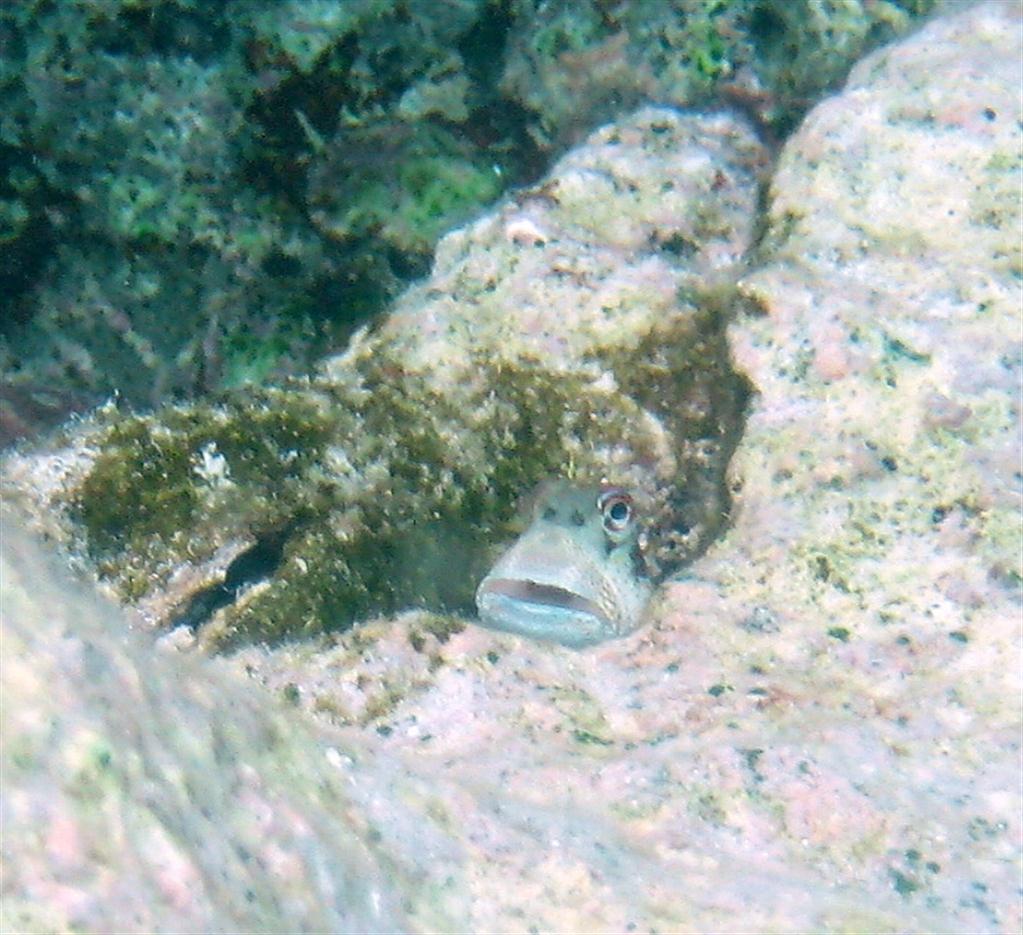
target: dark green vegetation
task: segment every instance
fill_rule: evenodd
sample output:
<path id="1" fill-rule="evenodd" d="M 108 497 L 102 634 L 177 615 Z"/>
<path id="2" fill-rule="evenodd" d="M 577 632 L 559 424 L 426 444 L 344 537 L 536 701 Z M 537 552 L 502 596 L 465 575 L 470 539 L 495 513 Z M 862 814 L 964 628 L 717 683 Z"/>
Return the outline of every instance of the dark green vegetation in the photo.
<path id="1" fill-rule="evenodd" d="M 302 371 L 428 269 L 435 240 L 514 186 L 539 177 L 557 154 L 591 127 L 645 100 L 688 106 L 733 101 L 775 136 L 783 135 L 865 50 L 904 31 L 932 6 L 931 0 L 823 0 L 811 4 L 786 0 L 449 0 L 339 0 L 337 4 L 284 0 L 123 0 L 24 0 L 0 5 L 0 377 L 96 399 L 116 391 L 134 404 L 151 405 Z"/>
<path id="2" fill-rule="evenodd" d="M 123 575 L 127 596 L 136 596 L 148 582 L 131 577 L 133 568 L 152 567 L 173 559 L 172 553 L 186 541 L 193 556 L 203 556 L 202 531 L 217 526 L 226 534 L 265 536 L 285 527 L 316 508 L 315 495 L 303 486 L 310 467 L 320 459 L 336 419 L 329 421 L 315 399 L 281 390 L 270 390 L 218 406 L 202 404 L 185 408 L 167 408 L 157 417 L 117 416 L 102 436 L 102 453 L 74 496 L 73 513 L 88 534 L 89 552 L 102 571 L 111 572 L 125 555 L 133 557 Z M 231 479 L 220 482 L 202 477 L 203 451 L 224 462 Z M 209 488 L 215 496 L 201 496 Z"/>
<path id="3" fill-rule="evenodd" d="M 68 502 L 85 551 L 126 600 L 136 601 L 168 587 L 174 574 L 186 568 L 210 568 L 209 586 L 187 590 L 162 623 L 201 629 L 205 643 L 218 648 L 345 629 L 355 622 L 413 607 L 455 612 L 471 611 L 474 588 L 500 549 L 517 531 L 520 498 L 548 477 L 567 476 L 592 484 L 607 474 L 601 451 L 627 449 L 635 464 L 653 463 L 658 442 L 646 412 L 659 418 L 680 447 L 676 476 L 659 479 L 656 508 L 648 517 L 648 571 L 660 579 L 707 546 L 725 519 L 727 499 L 721 477 L 738 433 L 746 391 L 728 368 L 722 337 L 694 338 L 691 321 L 658 331 L 629 352 L 619 350 L 601 363 L 617 375 L 621 386 L 595 380 L 592 369 L 551 371 L 528 357 L 499 360 L 481 354 L 472 368 L 474 380 L 440 393 L 429 374 L 408 372 L 385 344 L 354 360 L 341 381 L 295 381 L 281 388 L 230 394 L 218 402 L 168 406 L 152 415 L 106 414 L 88 443 L 101 451 Z"/>
<path id="4" fill-rule="evenodd" d="M 696 328 L 667 324 L 649 331 L 629 353 L 608 353 L 605 361 L 611 368 L 620 387 L 645 410 L 656 415 L 677 442 L 689 448 L 677 477 L 661 493 L 660 513 L 650 532 L 644 556 L 649 575 L 659 581 L 702 552 L 726 524 L 730 499 L 724 472 L 739 442 L 750 391 L 747 381 L 732 369 L 725 328 L 737 299 L 733 287 L 705 288 L 684 298 L 700 311 Z"/>
<path id="5" fill-rule="evenodd" d="M 517 499 L 539 479 L 559 472 L 567 461 L 566 443 L 635 437 L 636 407 L 626 398 L 594 390 L 587 380 L 573 374 L 553 374 L 528 365 L 479 366 L 486 379 L 478 394 L 451 400 L 438 395 L 417 375 L 401 374 L 397 365 L 374 357 L 362 366 L 360 391 L 304 384 L 232 398 L 222 403 L 167 408 L 152 416 L 117 417 L 97 440 L 103 452 L 74 496 L 73 514 L 85 532 L 87 552 L 127 599 L 137 599 L 184 562 L 202 563 L 226 542 L 276 543 L 276 557 L 263 570 L 273 582 L 227 609 L 213 643 L 226 647 L 240 640 L 269 640 L 348 627 L 353 621 L 414 606 L 469 611 L 475 586 L 493 557 L 494 548 L 513 533 Z M 467 437 L 466 413 L 488 413 L 474 438 Z"/>

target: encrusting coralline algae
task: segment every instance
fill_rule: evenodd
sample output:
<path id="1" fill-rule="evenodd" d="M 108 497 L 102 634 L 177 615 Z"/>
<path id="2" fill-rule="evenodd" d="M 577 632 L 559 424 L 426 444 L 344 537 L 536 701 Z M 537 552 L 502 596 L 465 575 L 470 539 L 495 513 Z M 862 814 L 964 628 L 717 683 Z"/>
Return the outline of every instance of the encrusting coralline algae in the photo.
<path id="1" fill-rule="evenodd" d="M 765 153 L 744 123 L 729 114 L 701 115 L 651 108 L 597 132 L 534 189 L 522 191 L 495 213 L 441 241 L 431 279 L 407 293 L 380 327 L 363 333 L 310 380 L 136 416 L 109 409 L 68 431 L 66 450 L 47 462 L 59 475 L 49 489 L 69 537 L 120 595 L 162 625 L 187 624 L 215 647 L 342 629 L 361 619 L 415 606 L 443 611 L 469 611 L 476 585 L 516 529 L 516 504 L 540 482 L 559 477 L 580 485 L 616 484 L 630 491 L 641 519 L 642 574 L 659 581 L 704 549 L 728 515 L 724 468 L 737 440 L 747 390 L 732 370 L 724 337 L 738 265 L 750 244 Z M 39 470 L 30 454 L 7 468 L 16 479 Z"/>

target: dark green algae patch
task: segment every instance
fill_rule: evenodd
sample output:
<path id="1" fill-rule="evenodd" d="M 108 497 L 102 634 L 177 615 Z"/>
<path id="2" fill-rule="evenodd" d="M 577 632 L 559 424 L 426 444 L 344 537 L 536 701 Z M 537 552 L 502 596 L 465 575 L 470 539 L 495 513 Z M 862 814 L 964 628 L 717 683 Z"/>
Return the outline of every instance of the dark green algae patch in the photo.
<path id="1" fill-rule="evenodd" d="M 221 456 L 233 482 L 231 492 L 223 497 L 217 521 L 227 520 L 231 512 L 262 518 L 258 526 L 267 529 L 298 514 L 309 499 L 302 481 L 311 465 L 320 459 L 336 422 L 305 395 L 279 390 L 251 393 L 214 405 L 199 404 L 185 408 L 169 407 L 152 416 L 116 416 L 99 441 L 101 453 L 74 497 L 72 513 L 87 533 L 89 554 L 105 573 L 117 574 L 118 558 L 130 552 L 155 559 L 152 549 L 157 543 L 167 547 L 200 523 L 199 508 L 210 504 L 200 496 L 202 452 Z"/>
<path id="2" fill-rule="evenodd" d="M 516 533 L 518 500 L 541 480 L 573 470 L 585 476 L 599 473 L 602 465 L 580 463 L 580 453 L 608 443 L 629 444 L 640 458 L 648 444 L 640 408 L 630 395 L 596 385 L 592 372 L 552 371 L 528 359 L 477 362 L 475 387 L 453 397 L 435 391 L 427 376 L 409 372 L 381 350 L 356 362 L 350 381 L 335 383 L 313 379 L 225 396 L 214 402 L 167 407 L 146 415 L 106 412 L 90 445 L 100 452 L 68 502 L 84 551 L 125 600 L 133 603 L 165 587 L 182 567 L 207 567 L 203 586 L 185 592 L 161 625 L 191 625 L 209 648 L 223 650 L 254 642 L 272 643 L 349 628 L 353 622 L 416 607 L 445 612 L 471 612 L 475 587 L 498 551 Z M 232 570 L 261 547 L 269 556 L 254 578 L 231 581 Z M 623 374 L 639 363 L 620 356 L 606 365 Z M 692 360 L 677 380 L 691 381 Z M 221 600 L 203 603 L 218 588 Z"/>

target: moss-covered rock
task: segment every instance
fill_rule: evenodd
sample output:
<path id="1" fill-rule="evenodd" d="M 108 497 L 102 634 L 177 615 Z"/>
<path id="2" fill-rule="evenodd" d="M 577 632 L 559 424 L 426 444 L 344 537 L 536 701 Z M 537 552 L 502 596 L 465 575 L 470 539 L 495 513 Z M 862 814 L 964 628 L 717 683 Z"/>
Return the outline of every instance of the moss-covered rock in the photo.
<path id="1" fill-rule="evenodd" d="M 934 0 L 825 0 L 811 3 L 786 0 L 660 0 L 650 3 L 605 4 L 599 0 L 561 0 L 540 4 L 523 1 L 530 14 L 513 24 L 501 83 L 507 95 L 525 103 L 533 119 L 529 129 L 544 146 L 569 140 L 589 124 L 619 110 L 624 102 L 647 100 L 686 105 L 728 98 L 756 113 L 774 135 L 788 133 L 808 107 L 840 82 L 853 63 L 870 48 L 906 32 L 935 6 Z"/>
<path id="2" fill-rule="evenodd" d="M 55 3 L 31 1 L 0 9 L 4 53 L 0 76 L 5 105 L 0 125 L 0 236 L 6 244 L 0 267 L 0 372 L 6 381 L 74 390 L 95 400 L 114 393 L 136 405 L 152 405 L 305 370 L 330 347 L 340 345 L 359 321 L 382 308 L 411 276 L 421 275 L 436 237 L 494 198 L 516 172 L 499 178 L 483 146 L 465 145 L 460 157 L 443 145 L 426 154 L 398 150 L 375 160 L 386 182 L 374 188 L 359 170 L 364 149 L 352 143 L 326 160 L 318 147 L 345 118 L 371 128 L 394 126 L 403 95 L 445 61 L 459 72 L 455 46 L 483 13 L 483 4 L 394 4 L 388 0 L 301 3 L 255 2 L 232 7 L 181 0 L 163 4 L 92 0 Z M 321 162 L 360 182 L 345 209 L 369 220 L 347 237 L 326 236 L 311 223 L 304 185 L 307 170 Z M 405 106 L 399 120 L 414 132 L 445 132 L 433 109 Z"/>
<path id="3" fill-rule="evenodd" d="M 0 90 L 5 100 L 0 134 L 0 378 L 98 400 L 114 394 L 144 407 L 303 372 L 427 271 L 436 240 L 514 186 L 536 180 L 554 155 L 595 126 L 642 101 L 701 107 L 726 97 L 753 112 L 769 131 L 784 131 L 869 46 L 910 28 L 932 0 L 806 3 L 771 0 L 660 0 L 654 3 L 538 2 L 534 0 L 249 0 L 240 4 L 103 0 L 27 0 L 0 6 Z"/>
<path id="4" fill-rule="evenodd" d="M 652 108 L 600 131 L 534 192 L 527 192 L 445 242 L 431 280 L 407 294 L 381 328 L 361 333 L 345 353 L 329 360 L 314 378 L 140 415 L 108 407 L 68 436 L 78 467 L 54 492 L 67 520 L 65 531 L 122 598 L 136 603 L 161 625 L 201 629 L 204 642 L 217 648 L 344 629 L 354 622 L 412 607 L 464 613 L 496 552 L 516 531 L 518 501 L 542 481 L 558 475 L 584 484 L 619 483 L 629 487 L 644 518 L 642 548 L 648 574 L 660 580 L 707 547 L 728 514 L 723 471 L 736 440 L 747 391 L 730 366 L 724 331 L 735 290 L 727 284 L 751 237 L 763 153 L 746 127 L 726 115 L 696 116 Z"/>
<path id="5" fill-rule="evenodd" d="M 364 128 L 343 128 L 336 134 L 311 174 L 308 198 L 314 224 L 329 237 L 352 242 L 375 235 L 409 256 L 429 256 L 439 236 L 471 218 L 481 206 L 494 200 L 504 187 L 495 163 L 480 158 L 473 147 L 448 130 L 427 125 L 379 124 Z M 364 161 L 354 157 L 360 150 L 368 155 Z"/>
<path id="6" fill-rule="evenodd" d="M 347 628 L 354 621 L 413 607 L 468 612 L 475 586 L 493 560 L 495 546 L 514 534 L 518 499 L 541 479 L 565 473 L 591 482 L 607 473 L 599 454 L 613 447 L 646 462 L 655 459 L 665 440 L 633 398 L 595 383 L 589 375 L 551 372 L 532 362 L 478 363 L 479 385 L 455 399 L 439 394 L 421 374 L 402 372 L 402 362 L 378 350 L 358 366 L 356 385 L 303 385 L 232 398 L 220 404 L 171 407 L 150 415 L 118 415 L 89 437 L 100 453 L 70 499 L 70 516 L 90 557 L 126 600 L 140 600 L 159 588 L 166 603 L 184 561 L 195 566 L 213 565 L 199 590 L 193 581 L 168 612 L 167 623 L 203 624 L 213 592 L 253 585 L 254 580 L 232 579 L 232 570 L 260 550 L 271 550 L 255 578 L 270 577 L 272 585 L 249 587 L 219 613 L 206 637 L 218 646 Z"/>

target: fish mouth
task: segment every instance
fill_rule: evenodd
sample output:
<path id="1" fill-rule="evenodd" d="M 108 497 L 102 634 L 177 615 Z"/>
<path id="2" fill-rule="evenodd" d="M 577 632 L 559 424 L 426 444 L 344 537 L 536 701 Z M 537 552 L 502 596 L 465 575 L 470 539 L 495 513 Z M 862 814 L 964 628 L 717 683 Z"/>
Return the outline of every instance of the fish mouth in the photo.
<path id="1" fill-rule="evenodd" d="M 499 578 L 487 581 L 479 591 L 481 598 L 493 594 L 521 604 L 533 604 L 592 616 L 601 620 L 609 626 L 611 622 L 596 602 L 565 588 L 530 580 Z"/>
<path id="2" fill-rule="evenodd" d="M 614 631 L 613 622 L 597 602 L 563 587 L 527 579 L 498 577 L 485 579 L 477 593 L 477 604 L 481 619 L 492 627 L 576 647 L 589 645 L 605 639 Z"/>
<path id="3" fill-rule="evenodd" d="M 577 648 L 620 637 L 636 628 L 650 592 L 650 583 L 637 579 L 628 551 L 611 547 L 597 512 L 595 522 L 585 523 L 585 510 L 593 510 L 597 497 L 585 492 L 567 501 L 558 501 L 558 513 L 552 518 L 542 515 L 497 561 L 477 588 L 476 603 L 481 625 Z"/>

